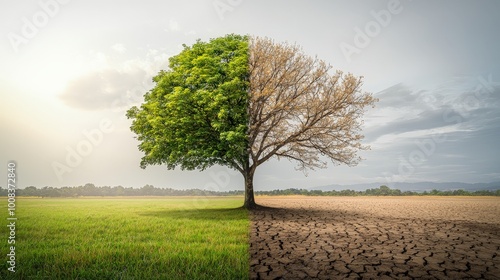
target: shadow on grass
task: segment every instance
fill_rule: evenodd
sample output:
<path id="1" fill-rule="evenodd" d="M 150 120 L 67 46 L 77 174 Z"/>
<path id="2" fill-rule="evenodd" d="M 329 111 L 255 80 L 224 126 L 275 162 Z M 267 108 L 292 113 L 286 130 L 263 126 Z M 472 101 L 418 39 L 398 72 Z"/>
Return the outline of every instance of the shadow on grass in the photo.
<path id="1" fill-rule="evenodd" d="M 203 220 L 243 220 L 248 219 L 248 211 L 240 206 L 239 208 L 235 208 L 193 209 L 177 209 L 157 211 L 150 211 L 141 213 L 138 215 L 144 216 L 161 218 L 176 219 Z"/>

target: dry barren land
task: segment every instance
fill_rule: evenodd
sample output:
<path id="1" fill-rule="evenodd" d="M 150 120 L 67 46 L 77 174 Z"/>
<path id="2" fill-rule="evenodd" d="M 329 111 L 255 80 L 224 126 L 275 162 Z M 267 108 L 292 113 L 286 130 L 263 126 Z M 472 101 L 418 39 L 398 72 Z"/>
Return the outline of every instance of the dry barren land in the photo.
<path id="1" fill-rule="evenodd" d="M 256 197 L 257 204 L 273 208 L 257 210 L 252 212 L 250 279 L 500 279 L 500 198 L 494 197 Z"/>

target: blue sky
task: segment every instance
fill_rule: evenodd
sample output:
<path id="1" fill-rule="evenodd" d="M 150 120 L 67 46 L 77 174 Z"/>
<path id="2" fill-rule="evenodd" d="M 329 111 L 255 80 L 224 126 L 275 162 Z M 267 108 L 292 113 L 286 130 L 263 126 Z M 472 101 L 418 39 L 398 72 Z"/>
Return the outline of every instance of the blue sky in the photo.
<path id="1" fill-rule="evenodd" d="M 168 170 L 162 166 L 139 169 L 141 154 L 124 114 L 126 109 L 141 102 L 143 94 L 153 86 L 151 79 L 159 70 L 166 69 L 168 58 L 178 53 L 185 44 L 233 33 L 267 36 L 281 42 L 297 43 L 309 54 L 324 60 L 337 69 L 364 77 L 364 90 L 372 93 L 381 100 L 364 118 L 364 143 L 371 146 L 371 150 L 360 153 L 365 160 L 355 167 L 333 166 L 304 174 L 288 161 L 270 161 L 257 170 L 255 184 L 257 190 L 294 187 L 303 188 L 333 184 L 381 183 L 427 181 L 491 182 L 500 180 L 500 71 L 500 1 L 264 1 L 232 0 L 180 1 L 85 1 L 71 0 L 7 1 L 1 0 L 0 78 L 0 128 L 2 132 L 0 159 L 17 161 L 19 186 L 75 186 L 91 182 L 97 185 L 136 187 L 151 184 L 158 187 L 225 189 L 243 189 L 241 175 L 222 167 L 215 167 L 203 172 Z"/>

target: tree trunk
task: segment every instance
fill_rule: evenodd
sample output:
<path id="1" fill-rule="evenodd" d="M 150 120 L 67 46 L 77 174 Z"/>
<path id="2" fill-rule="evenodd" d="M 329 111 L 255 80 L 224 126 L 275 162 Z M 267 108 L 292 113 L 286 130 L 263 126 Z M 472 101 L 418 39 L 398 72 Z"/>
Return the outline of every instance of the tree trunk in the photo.
<path id="1" fill-rule="evenodd" d="M 245 170 L 244 178 L 245 180 L 245 198 L 243 207 L 250 210 L 256 208 L 257 204 L 255 203 L 253 185 L 253 180 L 254 170 L 249 169 Z"/>

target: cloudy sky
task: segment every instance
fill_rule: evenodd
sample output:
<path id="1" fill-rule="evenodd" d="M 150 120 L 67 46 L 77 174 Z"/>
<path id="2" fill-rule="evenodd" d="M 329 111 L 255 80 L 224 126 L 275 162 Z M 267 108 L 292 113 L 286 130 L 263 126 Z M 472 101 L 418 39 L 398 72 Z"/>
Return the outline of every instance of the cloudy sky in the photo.
<path id="1" fill-rule="evenodd" d="M 364 141 L 372 150 L 360 153 L 365 160 L 355 167 L 333 166 L 303 174 L 289 161 L 270 161 L 257 170 L 255 181 L 256 190 L 296 187 L 303 188 L 333 184 L 351 184 L 373 182 L 457 181 L 470 183 L 500 181 L 500 31 L 500 1 L 413 1 L 409 0 L 359 1 L 289 1 L 211 0 L 187 1 L 91 1 L 69 0 L 8 1 L 0 0 L 0 100 L 1 158 L 5 165 L 10 160 L 17 161 L 19 186 L 78 186 L 89 182 L 99 185 L 138 187 L 151 184 L 157 187 L 226 189 L 243 189 L 241 175 L 222 167 L 215 167 L 203 172 L 172 170 L 159 166 L 139 169 L 141 154 L 124 114 L 126 109 L 141 102 L 143 94 L 153 86 L 151 79 L 159 70 L 166 69 L 168 58 L 178 53 L 185 44 L 233 33 L 270 37 L 279 42 L 285 41 L 301 45 L 306 53 L 323 59 L 335 68 L 364 77 L 364 90 L 373 93 L 381 101 L 365 115 Z M 6 179 L 6 167 L 0 173 Z"/>

